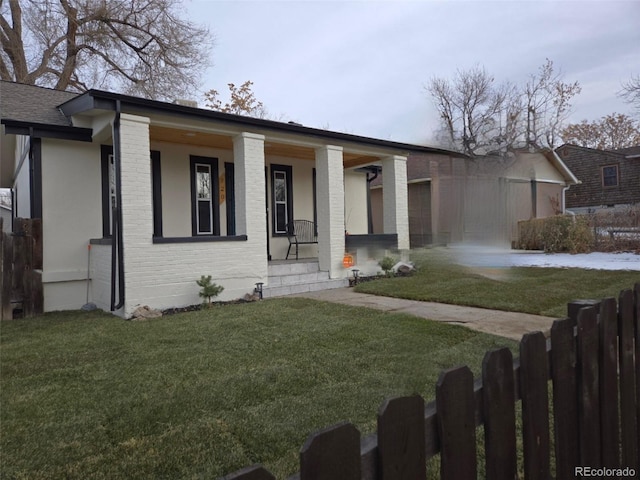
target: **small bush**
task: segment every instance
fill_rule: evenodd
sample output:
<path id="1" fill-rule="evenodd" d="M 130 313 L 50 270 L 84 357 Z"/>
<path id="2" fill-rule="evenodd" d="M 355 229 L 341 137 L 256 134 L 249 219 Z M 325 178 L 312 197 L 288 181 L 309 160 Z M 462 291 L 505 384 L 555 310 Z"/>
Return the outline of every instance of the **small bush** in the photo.
<path id="1" fill-rule="evenodd" d="M 593 234 L 586 219 L 567 215 L 558 215 L 550 217 L 519 222 L 518 226 L 519 238 L 517 245 L 519 249 L 534 250 L 543 250 L 549 253 L 565 252 L 574 253 L 583 253 L 591 251 L 593 244 Z"/>
<path id="2" fill-rule="evenodd" d="M 203 305 L 207 306 L 211 305 L 212 298 L 218 296 L 225 288 L 210 281 L 212 280 L 212 275 L 206 276 L 202 275 L 200 280 L 196 280 L 197 285 L 202 288 L 198 295 L 203 298 Z"/>
<path id="3" fill-rule="evenodd" d="M 385 273 L 386 276 L 391 276 L 392 269 L 396 262 L 397 261 L 393 258 L 388 256 L 383 257 L 378 263 L 379 265 Z"/>

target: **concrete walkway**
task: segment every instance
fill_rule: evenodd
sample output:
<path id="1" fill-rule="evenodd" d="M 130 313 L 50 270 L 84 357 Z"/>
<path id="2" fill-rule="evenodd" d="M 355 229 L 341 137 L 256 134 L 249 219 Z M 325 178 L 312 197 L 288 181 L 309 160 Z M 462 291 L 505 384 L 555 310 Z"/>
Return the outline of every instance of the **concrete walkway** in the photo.
<path id="1" fill-rule="evenodd" d="M 308 298 L 349 305 L 367 307 L 384 311 L 405 313 L 436 321 L 463 325 L 473 330 L 505 337 L 519 341 L 525 333 L 541 331 L 548 335 L 551 326 L 555 318 L 541 316 L 523 313 L 508 312 L 479 308 L 409 300 L 358 293 L 351 288 L 334 289 L 297 294 L 292 296 Z"/>

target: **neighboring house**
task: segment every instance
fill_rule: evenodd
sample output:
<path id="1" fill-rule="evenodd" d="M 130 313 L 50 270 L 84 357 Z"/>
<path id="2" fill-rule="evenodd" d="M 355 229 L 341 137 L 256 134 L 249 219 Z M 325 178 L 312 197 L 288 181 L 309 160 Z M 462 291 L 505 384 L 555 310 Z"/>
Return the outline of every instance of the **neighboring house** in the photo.
<path id="1" fill-rule="evenodd" d="M 471 158 L 461 154 L 411 153 L 407 160 L 410 242 L 412 247 L 448 243 L 481 243 L 510 245 L 517 240 L 517 221 L 550 216 L 563 211 L 563 194 L 568 186 L 577 184 L 577 179 L 557 155 L 550 150 L 543 150 L 538 152 L 515 152 L 504 158 L 490 157 Z M 381 231 L 383 189 L 379 178 L 372 183 L 373 233 Z"/>
<path id="2" fill-rule="evenodd" d="M 566 208 L 576 213 L 588 213 L 607 208 L 616 208 L 640 204 L 640 146 L 611 151 L 594 149 L 568 144 L 564 144 L 555 150 L 580 181 L 580 184 L 573 187 L 566 193 Z"/>
<path id="3" fill-rule="evenodd" d="M 342 265 L 345 251 L 355 251 L 357 269 L 376 262 L 368 248 L 371 239 L 386 248 L 409 249 L 407 203 L 406 156 L 412 152 L 433 153 L 441 150 L 205 110 L 178 103 L 173 104 L 95 90 L 77 94 L 0 81 L 1 136 L 0 188 L 14 188 L 16 217 L 42 218 L 44 310 L 77 309 L 86 302 L 86 296 L 100 307 L 128 318 L 137 306 L 145 305 L 159 309 L 200 303 L 195 280 L 206 274 L 225 288 L 219 300 L 235 299 L 252 292 L 258 282 L 269 288 L 275 281 L 270 275 L 271 262 L 285 258 L 288 245 L 286 224 L 293 219 L 317 220 L 318 244 L 300 246 L 300 257 L 315 258 L 319 269 L 330 279 L 344 279 L 351 273 Z M 384 172 L 386 194 L 383 207 L 384 225 L 377 236 L 368 236 L 367 183 L 372 168 Z"/>

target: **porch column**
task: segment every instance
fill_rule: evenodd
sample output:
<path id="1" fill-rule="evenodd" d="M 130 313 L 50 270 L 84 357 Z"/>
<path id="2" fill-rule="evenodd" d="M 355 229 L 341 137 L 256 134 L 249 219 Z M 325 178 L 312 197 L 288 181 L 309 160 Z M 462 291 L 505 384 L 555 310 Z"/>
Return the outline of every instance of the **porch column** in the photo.
<path id="1" fill-rule="evenodd" d="M 383 209 L 384 233 L 397 233 L 398 249 L 403 250 L 409 249 L 408 194 L 406 163 L 406 157 L 400 156 L 393 156 L 382 159 L 383 177 Z"/>
<path id="2" fill-rule="evenodd" d="M 149 127 L 149 118 L 122 113 L 120 119 L 121 185 L 121 197 L 123 249 L 122 253 L 124 260 L 125 301 L 122 313 L 125 318 L 129 318 L 143 293 L 144 283 L 144 265 L 152 245 L 153 227 L 151 177 Z"/>
<path id="3" fill-rule="evenodd" d="M 346 271 L 342 265 L 345 248 L 344 195 L 344 173 L 342 147 L 328 145 L 317 149 L 315 154 L 316 160 L 316 173 L 318 224 L 318 236 L 319 266 L 320 270 L 329 272 L 330 278 L 340 278 L 346 276 Z"/>
<path id="4" fill-rule="evenodd" d="M 234 164 L 235 209 L 236 213 L 236 235 L 247 235 L 245 259 L 251 264 L 251 275 L 259 281 L 266 281 L 268 272 L 265 192 L 265 172 L 264 135 L 243 132 L 233 138 Z"/>

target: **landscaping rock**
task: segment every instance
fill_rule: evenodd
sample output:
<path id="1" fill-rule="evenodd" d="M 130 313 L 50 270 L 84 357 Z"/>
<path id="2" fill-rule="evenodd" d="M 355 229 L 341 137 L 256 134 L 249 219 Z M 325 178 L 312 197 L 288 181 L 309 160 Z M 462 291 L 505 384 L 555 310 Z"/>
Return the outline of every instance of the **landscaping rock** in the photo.
<path id="1" fill-rule="evenodd" d="M 134 311 L 131 320 L 144 320 L 152 318 L 157 318 L 163 315 L 161 311 L 153 309 L 146 305 L 138 307 Z"/>
<path id="2" fill-rule="evenodd" d="M 399 262 L 394 265 L 393 270 L 395 272 L 402 274 L 408 274 L 412 272 L 415 268 L 413 265 L 405 262 Z"/>
<path id="3" fill-rule="evenodd" d="M 259 300 L 260 299 L 259 294 L 254 292 L 254 293 L 246 293 L 243 299 L 246 302 L 254 302 Z"/>

